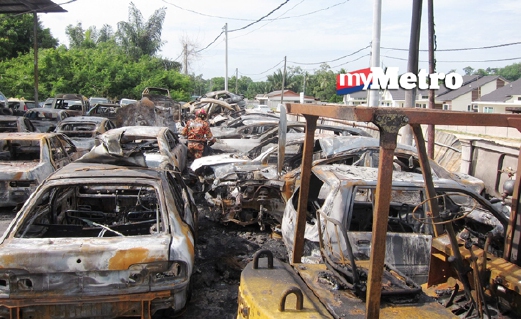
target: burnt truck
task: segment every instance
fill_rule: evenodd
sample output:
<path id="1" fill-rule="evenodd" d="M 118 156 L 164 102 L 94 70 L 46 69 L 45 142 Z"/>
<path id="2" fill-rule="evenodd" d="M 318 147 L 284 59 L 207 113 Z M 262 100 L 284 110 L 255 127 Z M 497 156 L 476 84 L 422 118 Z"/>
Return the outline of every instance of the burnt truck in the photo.
<path id="1" fill-rule="evenodd" d="M 520 189 L 521 180 L 518 175 L 510 192 L 513 204 L 511 209 L 500 202 L 487 200 L 473 189 L 450 180 L 433 177 L 421 125 L 430 124 L 513 127 L 521 131 L 521 115 L 489 114 L 403 108 L 356 107 L 331 105 L 310 105 L 287 103 L 288 113 L 304 115 L 307 125 L 301 168 L 301 184 L 287 203 L 283 218 L 282 235 L 288 248 L 290 265 L 273 258 L 271 251 L 259 251 L 242 272 L 238 300 L 238 318 L 405 318 L 519 318 L 521 314 L 521 255 L 518 250 L 521 244 Z M 380 130 L 380 147 L 378 167 L 357 167 L 339 164 L 312 167 L 314 135 L 317 119 L 324 116 L 329 118 L 374 123 Z M 399 129 L 409 124 L 414 134 L 422 174 L 393 170 Z"/>
<path id="2" fill-rule="evenodd" d="M 67 113 L 71 116 L 81 116 L 86 115 L 89 109 L 89 103 L 87 99 L 83 95 L 79 94 L 57 94 L 53 100 L 51 108 L 54 109 L 66 110 Z"/>

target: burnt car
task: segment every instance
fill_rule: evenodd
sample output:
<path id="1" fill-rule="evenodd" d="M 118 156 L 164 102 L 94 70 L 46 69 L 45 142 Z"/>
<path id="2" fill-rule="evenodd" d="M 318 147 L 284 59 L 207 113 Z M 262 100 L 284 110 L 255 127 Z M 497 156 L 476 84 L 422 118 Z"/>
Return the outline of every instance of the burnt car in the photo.
<path id="1" fill-rule="evenodd" d="M 100 135 L 116 127 L 112 121 L 104 117 L 84 116 L 76 116 L 67 118 L 60 122 L 55 131 L 66 135 L 73 140 L 76 145 L 80 147 L 90 149 L 95 146 L 95 138 Z"/>
<path id="2" fill-rule="evenodd" d="M 0 116 L 0 132 L 4 133 L 11 132 L 38 132 L 38 129 L 34 126 L 30 120 L 24 117 L 16 116 L 10 116 L 4 115 L 6 116 Z"/>
<path id="3" fill-rule="evenodd" d="M 24 114 L 24 117 L 30 120 L 33 125 L 42 133 L 49 132 L 53 132 L 61 121 L 66 118 L 71 116 L 64 110 L 59 110 L 48 108 L 35 108 L 28 111 Z"/>
<path id="4" fill-rule="evenodd" d="M 280 224 L 285 205 L 284 199 L 281 192 L 284 188 L 284 181 L 280 176 L 286 172 L 298 168 L 301 164 L 304 139 L 304 133 L 287 133 L 282 166 L 278 170 L 278 156 L 279 152 L 278 137 L 274 137 L 262 143 L 248 152 L 241 154 L 222 154 L 203 157 L 195 160 L 190 167 L 199 180 L 194 188 L 199 192 L 203 193 L 209 208 L 209 216 L 224 223 L 233 222 L 242 225 L 259 224 L 262 230 L 266 225 L 275 226 Z M 315 135 L 319 139 L 326 136 L 320 135 Z M 317 152 L 321 151 L 317 147 Z"/>
<path id="5" fill-rule="evenodd" d="M 146 168 L 75 162 L 60 170 L 46 179 L 18 213 L 0 240 L 0 256 L 2 283 L 0 287 L 0 317 L 9 318 L 14 313 L 24 313 L 23 317 L 42 318 L 100 318 L 139 317 L 144 318 L 172 316 L 184 309 L 191 295 L 190 279 L 194 269 L 194 249 L 197 227 L 197 209 L 190 194 L 179 173 Z"/>
<path id="6" fill-rule="evenodd" d="M 259 129 L 264 131 L 249 138 L 236 137 L 234 138 L 217 138 L 216 142 L 212 145 L 212 149 L 213 153 L 226 153 L 247 152 L 270 139 L 279 135 L 279 126 L 276 125 L 269 129 L 264 129 L 272 125 L 267 125 L 265 126 L 261 126 Z M 364 130 L 356 127 L 344 125 L 337 125 L 319 124 L 316 128 L 316 133 L 343 136 L 372 136 Z M 288 122 L 286 125 L 286 133 L 304 133 L 306 125 L 304 122 Z"/>
<path id="7" fill-rule="evenodd" d="M 376 185 L 378 180 L 378 168 L 362 167 L 340 164 L 313 166 L 309 187 L 310 191 L 307 204 L 307 216 L 305 232 L 306 246 L 305 255 L 312 260 L 318 249 L 319 238 L 327 247 L 330 261 L 334 264 L 339 262 L 339 258 L 345 257 L 354 267 L 358 260 L 365 260 L 369 259 Z M 430 253 L 433 230 L 429 213 L 425 184 L 422 174 L 409 172 L 393 171 L 392 187 L 387 232 L 386 262 L 419 284 L 426 283 L 430 262 Z M 502 203 L 492 204 L 483 197 L 453 180 L 433 177 L 436 195 L 435 201 L 445 224 L 452 221 L 459 236 L 463 238 L 470 238 L 476 245 L 483 246 L 485 241 L 483 234 L 490 232 L 493 236 L 489 246 L 489 252 L 500 257 L 503 252 L 503 240 L 509 219 L 509 210 Z M 286 204 L 281 228 L 283 239 L 290 253 L 293 247 L 299 191 L 298 187 Z M 353 282 L 352 276 L 348 281 Z"/>
<path id="8" fill-rule="evenodd" d="M 54 98 L 52 106 L 53 109 L 58 109 L 65 110 L 72 116 L 77 116 L 86 115 L 89 108 L 89 103 L 86 97 L 80 94 L 57 94 Z"/>
<path id="9" fill-rule="evenodd" d="M 319 146 L 315 145 L 315 152 L 313 166 L 332 164 L 344 164 L 356 166 L 371 167 L 378 167 L 380 149 L 379 146 L 379 139 L 370 137 L 360 136 L 352 136 L 336 138 L 326 137 L 314 142 L 320 144 L 320 156 L 316 152 Z M 403 144 L 397 144 L 394 154 L 393 163 L 393 170 L 406 172 L 421 173 L 421 169 L 417 149 L 414 147 Z M 429 160 L 433 176 L 447 179 L 451 179 L 484 196 L 485 186 L 483 180 L 477 178 L 467 174 L 456 172 L 450 172 L 433 160 Z M 283 194 L 286 200 L 290 197 L 295 188 L 295 184 L 299 182 L 300 170 L 296 169 L 288 172 L 284 177 L 285 184 Z"/>
<path id="10" fill-rule="evenodd" d="M 98 136 L 99 144 L 91 150 L 90 154 L 86 154 L 86 158 L 91 158 L 94 163 L 100 158 L 99 155 L 109 156 L 122 156 L 125 154 L 132 154 L 138 150 L 144 153 L 146 164 L 149 167 L 153 167 L 162 169 L 177 170 L 181 172 L 185 171 L 187 162 L 187 147 L 178 138 L 178 136 L 167 127 L 145 126 L 127 126 L 113 129 L 103 134 Z"/>
<path id="11" fill-rule="evenodd" d="M 116 112 L 117 110 L 120 106 L 119 104 L 105 103 L 97 103 L 92 106 L 92 107 L 87 113 L 88 116 L 92 116 L 103 117 L 107 118 L 111 120 L 115 120 L 116 116 Z"/>
<path id="12" fill-rule="evenodd" d="M 25 202 L 29 196 L 44 179 L 54 172 L 70 163 L 86 153 L 86 150 L 77 148 L 69 138 L 61 134 L 53 133 L 0 133 L 0 207 L 5 207 L 16 206 Z"/>

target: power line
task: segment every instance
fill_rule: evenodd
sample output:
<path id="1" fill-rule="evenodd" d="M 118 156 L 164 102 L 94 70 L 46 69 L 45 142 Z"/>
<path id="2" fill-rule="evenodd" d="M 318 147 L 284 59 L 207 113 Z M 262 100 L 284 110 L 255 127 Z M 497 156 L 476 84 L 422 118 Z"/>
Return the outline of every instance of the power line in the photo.
<path id="1" fill-rule="evenodd" d="M 231 17 L 227 17 L 215 15 L 212 15 L 200 12 L 195 11 L 190 9 L 184 8 L 178 5 L 172 3 L 165 0 L 162 1 L 179 9 L 199 15 L 212 18 L 216 18 L 229 20 L 234 21 L 256 21 L 253 19 L 247 19 Z M 287 19 L 296 18 L 305 16 L 330 9 L 343 4 L 347 3 L 349 0 L 345 0 L 345 1 L 337 3 L 328 7 L 320 9 L 310 12 L 299 15 L 270 19 L 265 19 L 265 21 L 271 21 Z"/>
<path id="2" fill-rule="evenodd" d="M 370 47 L 369 45 L 356 51 L 352 53 L 332 60 L 319 62 L 307 63 L 301 62 L 287 61 L 294 64 L 305 65 L 311 65 L 327 63 L 334 62 L 342 59 L 353 55 L 362 51 Z"/>
<path id="3" fill-rule="evenodd" d="M 277 63 L 277 64 L 263 72 L 255 74 L 246 74 L 239 72 L 242 76 L 243 75 L 250 76 L 261 75 L 268 72 L 273 69 L 275 68 L 283 62 L 285 60 L 282 60 Z"/>
<path id="4" fill-rule="evenodd" d="M 285 2 L 281 4 L 266 15 L 247 25 L 238 29 L 232 30 L 228 30 L 228 32 L 233 32 L 245 29 L 252 25 L 253 25 L 261 21 L 265 18 L 272 14 L 274 12 L 279 9 L 288 2 L 290 1 L 288 0 L 285 1 Z M 221 33 L 210 43 L 205 47 L 204 48 L 197 51 L 194 53 L 198 53 L 206 49 L 210 46 L 217 41 L 217 40 L 224 32 L 225 31 L 221 31 Z"/>
<path id="5" fill-rule="evenodd" d="M 370 55 L 371 54 L 367 54 L 362 56 L 361 56 L 353 60 L 346 62 L 343 63 L 335 66 L 331 67 L 331 69 L 337 68 L 339 67 L 347 64 L 350 63 L 357 61 L 365 57 L 369 57 Z"/>
<path id="6" fill-rule="evenodd" d="M 457 61 L 446 61 L 436 60 L 436 62 L 451 63 L 466 63 L 489 62 L 495 62 L 506 61 L 517 60 L 521 59 L 521 57 L 518 57 L 514 58 L 497 59 L 483 60 L 477 60 Z M 396 60 L 409 61 L 405 58 L 400 58 L 383 55 L 381 56 Z M 421 62 L 429 62 L 427 61 L 418 61 Z"/>
<path id="7" fill-rule="evenodd" d="M 488 49 L 495 48 L 508 46 L 517 45 L 521 44 L 521 42 L 515 42 L 511 43 L 508 43 L 496 45 L 489 46 L 475 47 L 465 48 L 445 49 L 438 49 L 435 51 L 440 52 L 461 51 Z M 380 47 L 382 49 L 400 51 L 409 51 L 409 49 L 394 48 Z M 418 50 L 422 52 L 426 52 L 429 50 Z"/>
<path id="8" fill-rule="evenodd" d="M 198 53 L 208 48 L 209 47 L 218 40 L 218 39 L 224 32 L 225 31 L 221 31 L 219 35 L 210 43 L 205 47 L 197 51 L 194 52 L 197 53 Z"/>
<path id="9" fill-rule="evenodd" d="M 261 21 L 265 18 L 269 16 L 290 1 L 288 0 L 286 0 L 286 1 L 282 3 L 276 8 L 271 11 L 266 15 L 251 23 L 238 29 L 230 30 L 227 32 L 234 32 L 238 31 L 243 30 Z"/>
<path id="10" fill-rule="evenodd" d="M 301 1 L 293 6 L 293 7 L 287 10 L 276 18 L 274 19 L 265 19 L 266 23 L 258 28 L 244 34 L 232 38 L 230 39 L 234 39 L 242 37 L 252 33 L 275 21 L 276 21 L 280 18 L 285 14 L 299 5 L 303 2 L 305 1 L 303 0 Z"/>

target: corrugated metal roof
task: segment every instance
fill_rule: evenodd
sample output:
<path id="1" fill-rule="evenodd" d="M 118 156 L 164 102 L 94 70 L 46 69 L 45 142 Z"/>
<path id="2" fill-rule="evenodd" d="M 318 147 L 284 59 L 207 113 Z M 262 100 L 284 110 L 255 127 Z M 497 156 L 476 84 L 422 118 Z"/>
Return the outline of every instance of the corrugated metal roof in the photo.
<path id="1" fill-rule="evenodd" d="M 57 4 L 50 0 L 2 0 L 0 3 L 0 13 L 9 14 L 31 13 L 35 12 L 40 13 L 49 13 L 68 12 Z"/>

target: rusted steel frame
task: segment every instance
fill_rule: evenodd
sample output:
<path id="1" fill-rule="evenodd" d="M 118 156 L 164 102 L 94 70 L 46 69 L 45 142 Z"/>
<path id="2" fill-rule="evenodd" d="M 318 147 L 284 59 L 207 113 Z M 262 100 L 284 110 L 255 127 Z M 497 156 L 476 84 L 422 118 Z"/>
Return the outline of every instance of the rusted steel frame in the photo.
<path id="1" fill-rule="evenodd" d="M 519 204 L 521 174 L 519 172 L 519 168 L 521 168 L 521 147 L 520 152 L 518 156 L 518 165 L 517 163 L 518 170 L 515 181 L 512 201 L 511 214 L 508 227 L 505 236 L 505 246 L 503 258 L 518 265 L 521 265 L 521 248 L 518 246 L 521 241 L 521 214 L 517 211 L 520 209 Z"/>
<path id="2" fill-rule="evenodd" d="M 481 126 L 513 127 L 521 131 L 521 115 L 513 114 L 498 114 L 467 112 L 445 111 L 426 109 L 404 108 L 388 108 L 354 106 L 322 105 L 287 103 L 286 106 L 289 113 L 294 113 L 336 118 L 346 120 L 368 122 L 373 122 L 373 118 L 379 114 L 392 114 L 404 116 L 409 120 L 408 124 L 454 125 Z"/>
<path id="3" fill-rule="evenodd" d="M 293 251 L 291 264 L 300 263 L 303 252 L 304 244 L 304 238 L 306 223 L 306 214 L 309 191 L 314 141 L 314 136 L 316 128 L 316 122 L 319 116 L 308 115 L 304 115 L 306 122 L 306 128 L 301 170 L 301 179 L 300 192 L 297 210 L 297 218 L 295 230 Z"/>
<path id="4" fill-rule="evenodd" d="M 435 196 L 437 196 L 434 186 L 432 178 L 432 173 L 429 160 L 427 153 L 424 139 L 422 130 L 420 124 L 411 124 L 415 139 L 417 148 L 420 165 L 423 175 L 426 188 L 426 195 L 428 199 L 429 210 L 431 213 L 430 220 L 439 221 L 439 209 Z M 443 233 L 443 226 L 440 224 L 433 224 L 434 236 L 437 237 Z"/>
<path id="5" fill-rule="evenodd" d="M 106 303 L 125 302 L 134 301 L 138 302 L 145 301 L 151 301 L 160 298 L 167 298 L 171 296 L 171 291 L 160 291 L 156 292 L 142 293 L 136 294 L 132 294 L 109 296 L 81 296 L 81 302 L 86 303 Z M 27 299 L 10 299 L 2 300 L 2 306 L 13 309 L 31 306 L 50 306 L 59 304 L 62 305 L 73 304 L 78 303 L 78 297 L 64 295 L 54 298 L 42 296 L 42 297 Z"/>
<path id="6" fill-rule="evenodd" d="M 397 138 L 399 129 L 408 122 L 407 118 L 401 115 L 389 114 L 386 116 L 380 115 L 376 115 L 372 121 L 380 130 L 380 146 L 379 165 L 376 190 L 375 195 L 375 205 L 373 209 L 373 220 L 369 271 L 367 285 L 366 318 L 379 318 L 382 283 L 385 259 L 386 244 L 389 210 L 391 198 L 392 181 L 393 169 L 381 169 L 393 167 L 394 152 L 397 145 Z"/>

